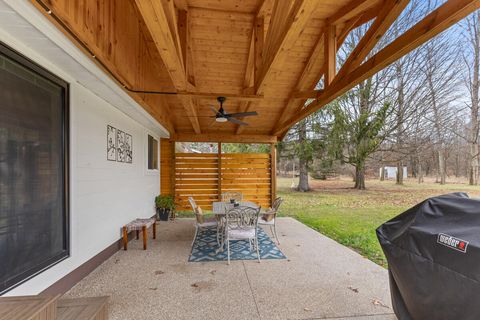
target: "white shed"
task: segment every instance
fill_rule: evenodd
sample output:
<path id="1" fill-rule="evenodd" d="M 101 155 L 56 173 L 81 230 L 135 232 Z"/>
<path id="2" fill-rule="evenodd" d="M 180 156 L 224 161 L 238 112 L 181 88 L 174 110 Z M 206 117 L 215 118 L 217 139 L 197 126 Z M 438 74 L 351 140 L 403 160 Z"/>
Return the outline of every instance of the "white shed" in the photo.
<path id="1" fill-rule="evenodd" d="M 396 179 L 397 173 L 397 167 L 387 166 L 385 166 L 384 169 L 384 178 L 387 179 Z M 403 176 L 406 177 L 407 177 L 407 172 L 408 174 L 407 168 L 405 165 L 403 168 Z M 379 173 L 381 176 L 382 172 L 382 168 L 380 168 L 380 171 Z"/>

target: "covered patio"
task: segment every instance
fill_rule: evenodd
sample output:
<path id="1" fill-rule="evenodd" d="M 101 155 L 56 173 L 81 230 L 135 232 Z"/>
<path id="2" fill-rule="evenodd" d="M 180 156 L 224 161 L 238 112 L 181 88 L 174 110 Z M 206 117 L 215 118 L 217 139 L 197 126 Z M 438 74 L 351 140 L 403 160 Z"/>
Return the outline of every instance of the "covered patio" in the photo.
<path id="1" fill-rule="evenodd" d="M 279 260 L 243 261 L 189 262 L 195 220 L 183 218 L 158 223 L 157 239 L 149 239 L 148 250 L 142 250 L 142 241 L 130 241 L 128 251 L 121 250 L 122 229 L 126 240 L 133 238 L 123 227 L 138 218 L 151 219 L 155 214 L 154 199 L 158 194 L 173 196 L 179 209 L 189 209 L 188 198 L 193 196 L 208 210 L 224 191 L 241 191 L 246 199 L 266 209 L 274 203 L 276 192 L 276 145 L 294 124 L 310 115 L 479 8 L 480 0 L 448 0 L 378 51 L 372 51 L 409 2 L 405 0 L 105 0 L 0 0 L 0 42 L 3 76 L 27 83 L 25 92 L 17 92 L 16 84 L 5 89 L 11 120 L 0 121 L 3 139 L 20 147 L 5 151 L 14 161 L 0 163 L 11 178 L 8 184 L 13 186 L 4 198 L 18 198 L 35 208 L 38 196 L 46 201 L 37 221 L 50 221 L 38 229 L 29 219 L 32 211 L 12 200 L 7 209 L 10 216 L 4 236 L 9 242 L 10 274 L 0 289 L 2 296 L 48 295 L 65 298 L 110 296 L 107 319 L 395 319 L 390 302 L 387 270 L 291 218 L 278 218 L 279 248 L 287 258 Z M 270 144 L 270 153 L 244 156 L 221 154 L 221 143 Z M 38 103 L 31 86 L 45 95 L 45 85 L 24 75 L 33 70 L 57 80 L 59 100 L 46 96 L 44 105 Z M 177 152 L 174 145 L 179 142 L 219 143 L 217 155 L 194 155 Z M 369 23 L 368 30 L 341 66 L 336 54 L 352 30 Z M 43 154 L 32 147 L 32 154 L 23 158 L 15 153 L 24 145 L 43 146 L 51 160 L 42 162 Z M 29 252 L 38 253 L 41 246 L 46 249 L 39 262 L 22 273 L 12 271 L 30 266 Z M 32 178 L 20 180 L 14 174 L 30 164 Z M 16 112 L 25 100 L 39 113 Z M 29 129 L 33 122 L 24 119 L 43 120 L 41 128 Z M 58 200 L 54 217 L 49 199 Z M 51 131 L 52 121 L 60 119 L 62 125 Z M 50 150 L 52 136 L 61 148 Z M 56 118 L 48 116 L 52 109 L 57 112 Z M 24 253 L 17 264 L 17 252 Z M 49 182 L 33 184 L 34 179 Z M 53 314 L 58 307 L 51 303 Z"/>
<path id="2" fill-rule="evenodd" d="M 141 250 L 141 241 L 131 241 L 129 251 L 119 251 L 69 291 L 64 297 L 110 296 L 108 308 L 111 319 L 254 319 L 360 319 L 365 320 L 396 319 L 391 308 L 386 270 L 353 251 L 322 235 L 291 218 L 279 218 L 278 225 L 282 250 L 288 260 L 234 261 L 229 265 L 225 262 L 186 262 L 190 253 L 193 228 L 193 219 L 178 219 L 173 222 L 159 222 L 159 237 L 151 243 L 147 251 Z"/>

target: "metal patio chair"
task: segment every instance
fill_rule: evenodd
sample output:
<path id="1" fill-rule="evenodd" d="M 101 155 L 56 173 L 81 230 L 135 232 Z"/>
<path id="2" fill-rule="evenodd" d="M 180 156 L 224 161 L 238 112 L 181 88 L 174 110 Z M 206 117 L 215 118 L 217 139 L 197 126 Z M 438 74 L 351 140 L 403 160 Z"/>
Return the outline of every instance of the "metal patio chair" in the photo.
<path id="1" fill-rule="evenodd" d="M 217 244 L 219 244 L 218 227 L 218 221 L 214 218 L 206 218 L 204 217 L 202 209 L 196 204 L 195 200 L 191 197 L 189 197 L 188 200 L 189 201 L 193 211 L 194 212 L 196 217 L 195 224 L 195 234 L 192 243 L 192 247 L 194 243 L 199 229 L 213 228 L 213 227 L 217 228 Z"/>
<path id="2" fill-rule="evenodd" d="M 224 238 L 227 246 L 227 254 L 228 264 L 230 264 L 230 241 L 234 241 L 245 240 L 249 241 L 250 251 L 254 245 L 257 255 L 258 261 L 260 262 L 258 239 L 258 216 L 259 218 L 260 207 L 255 208 L 244 206 L 239 206 L 226 211 L 225 218 L 225 234 Z"/>
<path id="3" fill-rule="evenodd" d="M 277 234 L 276 229 L 276 216 L 279 210 L 280 205 L 282 204 L 283 200 L 283 199 L 279 197 L 274 200 L 274 201 L 271 209 L 266 211 L 260 218 L 259 216 L 258 223 L 259 225 L 263 225 L 270 226 L 270 231 L 277 241 L 277 244 L 280 244 Z"/>

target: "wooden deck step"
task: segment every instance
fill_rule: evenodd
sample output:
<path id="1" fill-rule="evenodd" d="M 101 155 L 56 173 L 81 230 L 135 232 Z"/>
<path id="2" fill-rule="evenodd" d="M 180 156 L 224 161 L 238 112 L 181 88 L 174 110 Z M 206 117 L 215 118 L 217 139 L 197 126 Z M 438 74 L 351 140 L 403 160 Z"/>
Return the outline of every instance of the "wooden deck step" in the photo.
<path id="1" fill-rule="evenodd" d="M 62 299 L 58 300 L 57 305 L 57 320 L 104 320 L 108 319 L 107 308 L 108 297 L 92 297 L 90 298 L 84 298 Z"/>
<path id="2" fill-rule="evenodd" d="M 49 320 L 56 319 L 57 303 L 59 296 L 43 296 L 40 295 L 36 296 L 30 296 L 8 297 L 0 297 L 0 320 Z"/>

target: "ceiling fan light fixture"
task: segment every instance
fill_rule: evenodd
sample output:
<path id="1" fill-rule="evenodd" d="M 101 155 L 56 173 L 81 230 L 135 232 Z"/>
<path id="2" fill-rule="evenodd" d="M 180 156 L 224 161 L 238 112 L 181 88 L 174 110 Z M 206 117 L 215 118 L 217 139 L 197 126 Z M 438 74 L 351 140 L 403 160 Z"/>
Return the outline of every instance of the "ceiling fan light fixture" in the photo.
<path id="1" fill-rule="evenodd" d="M 227 118 L 221 117 L 216 117 L 216 122 L 221 122 L 219 123 L 227 122 Z"/>

